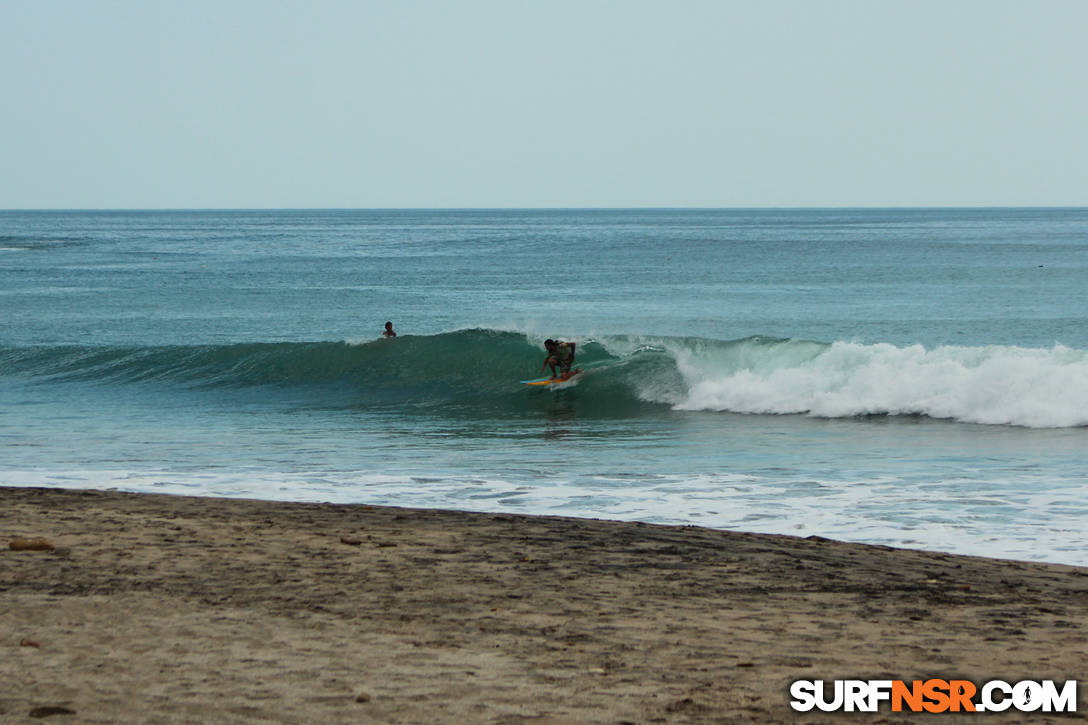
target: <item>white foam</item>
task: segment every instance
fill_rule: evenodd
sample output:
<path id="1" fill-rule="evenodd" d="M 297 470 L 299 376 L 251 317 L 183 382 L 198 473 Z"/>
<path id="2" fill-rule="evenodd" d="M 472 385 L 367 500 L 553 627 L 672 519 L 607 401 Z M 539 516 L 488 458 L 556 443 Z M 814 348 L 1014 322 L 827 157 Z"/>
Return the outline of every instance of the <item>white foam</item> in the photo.
<path id="1" fill-rule="evenodd" d="M 1002 480 L 911 481 L 892 476 L 853 480 L 744 474 L 726 472 L 691 475 L 602 475 L 574 480 L 561 475 L 534 476 L 531 482 L 473 475 L 377 474 L 361 471 L 324 472 L 320 474 L 286 473 L 248 468 L 202 472 L 97 470 L 55 471 L 8 471 L 0 474 L 3 485 L 127 491 L 286 501 L 348 503 L 566 516 L 707 526 L 712 528 L 805 536 L 816 535 L 843 540 L 1002 558 L 1088 565 L 1088 530 L 1082 525 L 1088 513 L 1088 484 L 1082 479 L 1033 480 L 1017 474 Z"/>
<path id="2" fill-rule="evenodd" d="M 921 415 L 964 422 L 1054 428 L 1088 425 L 1088 354 L 1059 345 L 1048 350 L 997 346 L 973 348 L 941 347 L 930 350 L 917 346 L 901 348 L 886 344 L 868 345 L 838 342 L 808 361 L 782 367 L 769 360 L 762 365 L 726 372 L 717 371 L 704 360 L 682 351 L 676 354 L 677 364 L 688 386 L 685 398 L 672 402 L 677 410 L 709 410 L 748 413 L 799 413 L 832 418 L 874 414 Z"/>

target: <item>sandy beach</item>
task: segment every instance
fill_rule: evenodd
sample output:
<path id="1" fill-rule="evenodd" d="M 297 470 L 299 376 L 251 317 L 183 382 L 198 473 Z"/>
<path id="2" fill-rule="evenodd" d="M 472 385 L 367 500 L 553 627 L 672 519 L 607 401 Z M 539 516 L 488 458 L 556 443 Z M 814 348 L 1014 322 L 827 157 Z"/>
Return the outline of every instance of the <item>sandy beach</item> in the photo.
<path id="1" fill-rule="evenodd" d="M 1088 570 L 808 539 L 605 521 L 322 504 L 301 504 L 88 491 L 0 487 L 0 721 L 13 722 L 134 723 L 523 723 L 880 722 L 1071 722 L 1088 718 L 1084 691 L 1075 714 L 950 714 L 793 712 L 789 684 L 797 679 L 1047 679 L 1088 681 Z M 14 550 L 9 541 L 45 537 L 54 549 Z"/>

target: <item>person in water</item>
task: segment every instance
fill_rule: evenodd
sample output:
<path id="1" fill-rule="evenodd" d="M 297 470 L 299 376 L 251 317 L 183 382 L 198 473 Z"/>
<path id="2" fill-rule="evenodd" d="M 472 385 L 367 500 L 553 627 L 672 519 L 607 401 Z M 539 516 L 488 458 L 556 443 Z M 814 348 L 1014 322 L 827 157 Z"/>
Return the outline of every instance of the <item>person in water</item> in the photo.
<path id="1" fill-rule="evenodd" d="M 397 333 L 393 330 L 393 326 L 391 321 L 387 321 L 385 324 L 385 329 L 382 334 L 383 337 L 388 338 L 396 337 Z"/>
<path id="2" fill-rule="evenodd" d="M 575 357 L 576 343 L 559 341 L 548 339 L 543 342 L 548 354 L 541 368 L 541 372 L 550 365 L 553 379 L 557 377 L 556 369 L 558 368 L 561 374 L 565 376 L 571 372 L 571 367 Z"/>

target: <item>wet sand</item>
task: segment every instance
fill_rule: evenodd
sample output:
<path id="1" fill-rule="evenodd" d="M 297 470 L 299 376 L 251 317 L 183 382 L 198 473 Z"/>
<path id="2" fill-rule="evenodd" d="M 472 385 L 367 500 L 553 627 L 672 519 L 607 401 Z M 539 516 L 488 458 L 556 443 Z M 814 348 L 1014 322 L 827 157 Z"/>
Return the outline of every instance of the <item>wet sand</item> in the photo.
<path id="1" fill-rule="evenodd" d="M 539 723 L 1077 722 L 1088 719 L 1088 569 L 977 558 L 829 541 L 606 521 L 322 504 L 300 504 L 103 492 L 0 487 L 0 722 L 34 723 L 44 706 L 69 710 L 47 718 L 56 723 Z M 1077 714 L 950 714 L 793 712 L 788 684 L 797 679 L 1080 680 Z M 48 538 L 54 550 L 18 551 L 8 548 L 12 538 Z"/>

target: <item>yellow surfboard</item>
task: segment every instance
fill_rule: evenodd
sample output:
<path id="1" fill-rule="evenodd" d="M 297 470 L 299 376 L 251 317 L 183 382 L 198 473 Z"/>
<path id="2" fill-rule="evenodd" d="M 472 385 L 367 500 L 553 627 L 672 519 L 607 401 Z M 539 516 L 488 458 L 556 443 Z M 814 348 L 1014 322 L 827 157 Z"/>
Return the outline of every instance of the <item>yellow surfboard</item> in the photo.
<path id="1" fill-rule="evenodd" d="M 582 369 L 575 369 L 564 375 L 554 378 L 547 377 L 529 380 L 525 380 L 519 381 L 527 386 L 545 387 L 568 382 L 582 373 Z"/>

